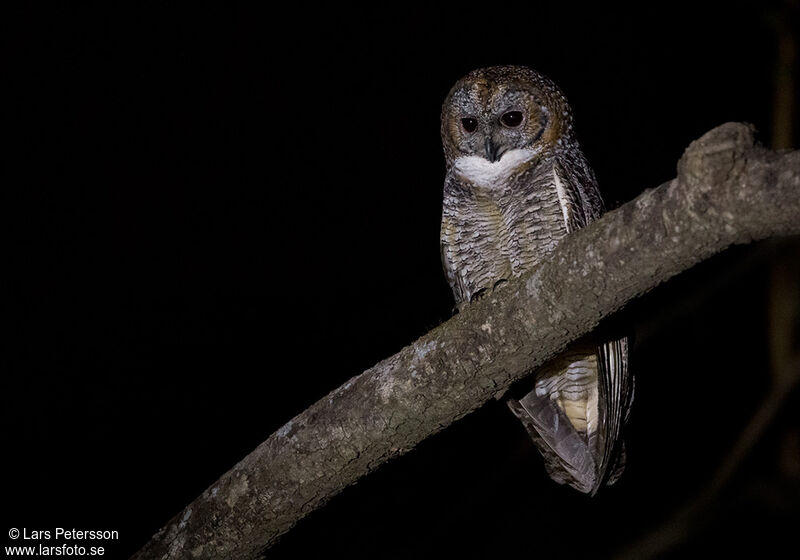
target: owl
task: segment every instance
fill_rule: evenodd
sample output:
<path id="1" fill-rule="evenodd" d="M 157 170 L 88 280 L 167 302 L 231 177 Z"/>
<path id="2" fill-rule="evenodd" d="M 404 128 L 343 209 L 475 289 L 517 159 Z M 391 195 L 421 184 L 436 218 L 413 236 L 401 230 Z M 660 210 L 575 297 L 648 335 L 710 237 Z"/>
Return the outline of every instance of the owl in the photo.
<path id="1" fill-rule="evenodd" d="M 447 96 L 442 108 L 441 133 L 446 163 L 441 230 L 441 248 L 444 271 L 459 308 L 500 288 L 505 282 L 526 272 L 554 249 L 564 236 L 597 218 L 605 211 L 593 172 L 575 138 L 571 109 L 563 94 L 551 80 L 529 68 L 520 66 L 497 66 L 472 71 L 456 83 Z M 628 338 L 609 335 L 591 335 L 573 344 L 563 354 L 532 374 L 527 386 L 506 400 L 512 412 L 520 419 L 543 456 L 546 469 L 552 480 L 592 495 L 603 485 L 614 483 L 624 469 L 624 446 L 620 435 L 632 403 L 633 379 L 628 370 Z"/>

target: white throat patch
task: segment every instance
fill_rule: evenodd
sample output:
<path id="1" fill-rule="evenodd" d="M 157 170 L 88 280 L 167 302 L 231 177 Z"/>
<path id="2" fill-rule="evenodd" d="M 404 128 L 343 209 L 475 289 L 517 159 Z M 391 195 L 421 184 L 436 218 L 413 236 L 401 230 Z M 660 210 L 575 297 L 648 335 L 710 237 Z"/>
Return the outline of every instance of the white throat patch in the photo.
<path id="1" fill-rule="evenodd" d="M 512 149 L 504 153 L 499 161 L 493 163 L 480 156 L 466 156 L 458 157 L 454 162 L 454 167 L 457 174 L 463 178 L 482 188 L 491 189 L 503 185 L 521 164 L 531 160 L 538 152 L 530 149 Z"/>

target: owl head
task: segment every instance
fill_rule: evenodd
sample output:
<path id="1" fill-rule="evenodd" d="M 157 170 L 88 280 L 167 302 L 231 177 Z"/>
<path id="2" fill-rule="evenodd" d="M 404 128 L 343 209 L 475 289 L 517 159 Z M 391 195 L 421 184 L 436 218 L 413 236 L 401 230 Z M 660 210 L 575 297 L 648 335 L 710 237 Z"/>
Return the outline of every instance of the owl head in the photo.
<path id="1" fill-rule="evenodd" d="M 456 158 L 467 156 L 481 157 L 492 163 L 499 161 L 504 153 L 514 150 L 526 150 L 539 153 L 565 146 L 572 140 L 572 119 L 569 106 L 564 96 L 551 80 L 529 68 L 522 66 L 495 66 L 475 70 L 463 77 L 453 86 L 443 105 L 441 121 L 441 134 L 447 165 L 451 166 Z"/>

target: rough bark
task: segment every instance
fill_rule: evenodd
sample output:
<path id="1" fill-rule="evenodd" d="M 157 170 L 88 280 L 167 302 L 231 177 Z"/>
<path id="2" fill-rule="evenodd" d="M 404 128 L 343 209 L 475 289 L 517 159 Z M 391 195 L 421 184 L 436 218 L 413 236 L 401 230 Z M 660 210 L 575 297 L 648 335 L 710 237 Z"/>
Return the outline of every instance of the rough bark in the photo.
<path id="1" fill-rule="evenodd" d="M 734 244 L 800 233 L 800 152 L 776 153 L 755 145 L 751 126 L 730 122 L 711 131 L 690 145 L 678 164 L 677 178 L 640 196 L 562 241 L 552 254 L 528 274 L 473 305 L 394 355 L 355 377 L 288 422 L 202 494 L 158 532 L 133 558 L 255 558 L 304 516 L 390 458 L 404 453 L 426 438 L 469 413 L 524 376 L 626 304 L 666 280 Z"/>

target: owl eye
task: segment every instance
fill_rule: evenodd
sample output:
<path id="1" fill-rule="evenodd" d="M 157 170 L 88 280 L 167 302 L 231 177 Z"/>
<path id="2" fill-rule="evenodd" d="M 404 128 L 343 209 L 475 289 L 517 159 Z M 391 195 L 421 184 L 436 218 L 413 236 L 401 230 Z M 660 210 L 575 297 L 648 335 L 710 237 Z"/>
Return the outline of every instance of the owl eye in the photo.
<path id="1" fill-rule="evenodd" d="M 500 121 L 501 119 L 502 124 L 508 127 L 516 127 L 520 125 L 523 119 L 523 114 L 519 111 L 509 111 L 501 116 Z"/>
<path id="2" fill-rule="evenodd" d="M 475 131 L 478 123 L 476 118 L 471 117 L 467 117 L 461 119 L 462 126 L 466 132 L 470 133 Z"/>

